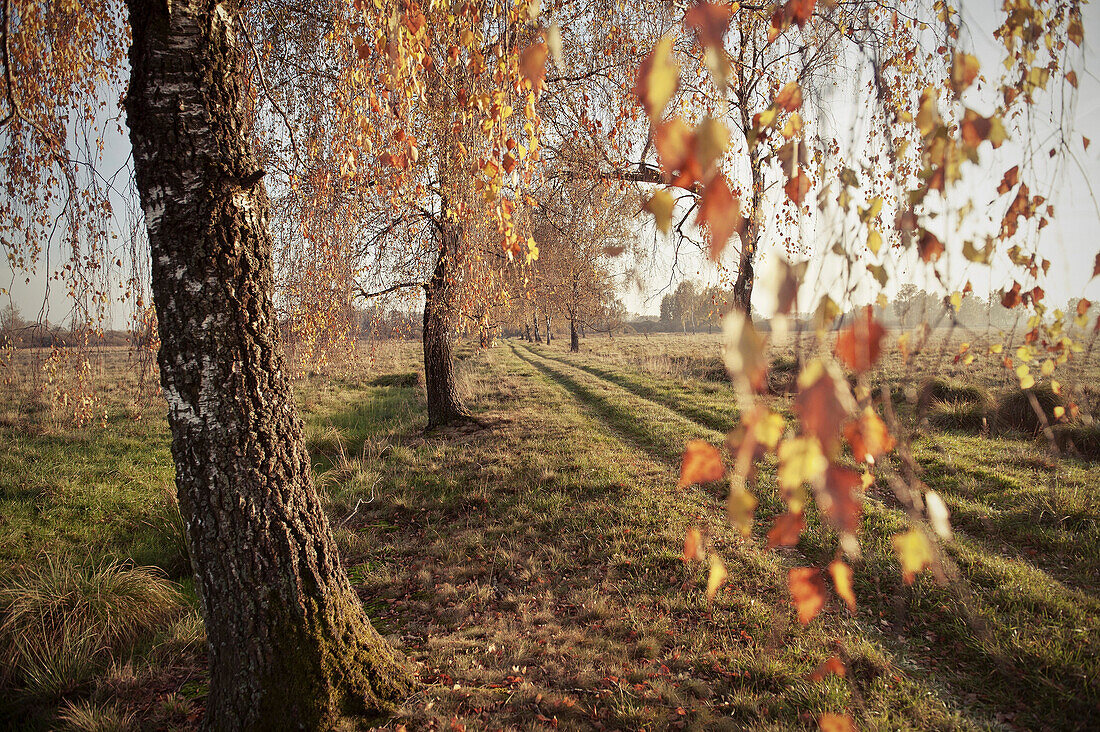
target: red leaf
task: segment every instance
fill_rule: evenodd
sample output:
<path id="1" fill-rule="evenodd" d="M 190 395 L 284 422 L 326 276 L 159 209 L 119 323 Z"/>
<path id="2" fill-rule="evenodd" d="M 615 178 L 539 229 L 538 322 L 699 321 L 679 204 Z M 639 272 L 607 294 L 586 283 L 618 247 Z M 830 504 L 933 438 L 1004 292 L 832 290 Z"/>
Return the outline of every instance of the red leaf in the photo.
<path id="1" fill-rule="evenodd" d="M 690 440 L 686 446 L 682 461 L 679 487 L 684 487 L 696 483 L 701 483 L 719 480 L 725 475 L 725 469 L 722 458 L 717 449 L 704 440 Z"/>
<path id="2" fill-rule="evenodd" d="M 793 513 L 788 512 L 779 517 L 767 535 L 767 547 L 772 548 L 778 546 L 793 546 L 797 545 L 800 535 L 805 525 L 803 517 L 801 512 Z"/>
<path id="3" fill-rule="evenodd" d="M 697 217 L 698 224 L 706 226 L 711 260 L 717 261 L 733 233 L 740 230 L 742 220 L 739 201 L 731 192 L 724 175 L 718 173 L 705 188 Z"/>
<path id="4" fill-rule="evenodd" d="M 788 180 L 784 186 L 784 190 L 790 200 L 797 205 L 801 205 L 804 198 L 809 189 L 810 185 L 808 177 L 801 168 L 796 167 L 792 176 Z"/>
<path id="5" fill-rule="evenodd" d="M 872 367 L 878 360 L 881 354 L 881 343 L 886 331 L 881 324 L 875 320 L 872 307 L 868 304 L 862 317 L 857 317 L 838 337 L 835 350 L 838 359 L 854 372 L 861 373 Z"/>
<path id="6" fill-rule="evenodd" d="M 851 469 L 834 465 L 829 467 L 826 472 L 824 490 L 818 497 L 819 507 L 830 524 L 839 530 L 855 533 L 859 528 L 862 509 L 861 497 L 862 479 L 861 474 Z"/>

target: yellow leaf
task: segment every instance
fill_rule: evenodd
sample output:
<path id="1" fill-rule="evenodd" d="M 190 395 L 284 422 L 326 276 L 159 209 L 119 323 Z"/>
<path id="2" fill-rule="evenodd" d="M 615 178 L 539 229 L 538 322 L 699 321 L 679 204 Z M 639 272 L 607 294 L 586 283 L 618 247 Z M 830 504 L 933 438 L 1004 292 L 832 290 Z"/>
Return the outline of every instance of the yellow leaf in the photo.
<path id="1" fill-rule="evenodd" d="M 654 215 L 656 225 L 661 232 L 667 234 L 670 229 L 672 215 L 675 205 L 675 200 L 668 190 L 663 188 L 656 191 L 647 201 L 644 206 L 644 209 Z"/>
<path id="2" fill-rule="evenodd" d="M 882 245 L 882 238 L 879 232 L 873 228 L 869 228 L 868 235 L 867 246 L 872 252 L 872 253 L 877 255 Z"/>
<path id="3" fill-rule="evenodd" d="M 661 116 L 668 102 L 677 88 L 679 79 L 679 64 L 672 58 L 673 40 L 672 36 L 664 36 L 642 62 L 637 78 L 634 93 L 640 98 L 651 121 L 656 122 Z"/>
<path id="4" fill-rule="evenodd" d="M 740 531 L 743 537 L 747 539 L 751 537 L 754 513 L 758 503 L 754 496 L 744 488 L 744 481 L 735 479 L 731 483 L 730 492 L 727 501 L 727 515 L 731 524 Z"/>
<path id="5" fill-rule="evenodd" d="M 729 147 L 729 131 L 725 124 L 708 116 L 696 128 L 694 140 L 696 159 L 705 176 L 715 162 L 720 162 Z"/>
<path id="6" fill-rule="evenodd" d="M 928 517 L 931 526 L 938 536 L 946 541 L 950 541 L 952 537 L 952 531 L 949 520 L 949 512 L 945 504 L 938 494 L 933 491 L 928 491 L 925 495 L 925 504 Z"/>
<path id="7" fill-rule="evenodd" d="M 786 440 L 780 445 L 778 451 L 779 465 L 777 477 L 781 493 L 790 511 L 799 512 L 803 509 L 805 501 L 805 492 L 801 489 L 804 483 L 813 483 L 819 481 L 824 475 L 828 462 L 823 453 L 818 439 L 814 437 L 799 437 Z"/>
<path id="8" fill-rule="evenodd" d="M 932 550 L 923 533 L 914 528 L 907 532 L 896 534 L 892 537 L 892 542 L 899 559 L 903 573 L 903 578 L 906 584 L 912 584 L 916 575 L 929 565 L 933 559 Z"/>
<path id="9" fill-rule="evenodd" d="M 713 600 L 721 586 L 727 581 L 728 575 L 727 571 L 722 561 L 716 554 L 712 554 L 710 558 L 710 571 L 708 579 L 707 595 L 709 599 Z"/>
<path id="10" fill-rule="evenodd" d="M 856 602 L 851 582 L 852 574 L 852 570 L 844 561 L 837 559 L 830 563 L 828 569 L 834 583 L 838 596 L 843 599 L 851 611 L 855 613 L 856 607 Z"/>
<path id="11" fill-rule="evenodd" d="M 1054 373 L 1055 369 L 1055 363 L 1052 359 L 1048 358 L 1042 363 L 1041 368 L 1041 372 L 1043 376 L 1048 377 Z"/>

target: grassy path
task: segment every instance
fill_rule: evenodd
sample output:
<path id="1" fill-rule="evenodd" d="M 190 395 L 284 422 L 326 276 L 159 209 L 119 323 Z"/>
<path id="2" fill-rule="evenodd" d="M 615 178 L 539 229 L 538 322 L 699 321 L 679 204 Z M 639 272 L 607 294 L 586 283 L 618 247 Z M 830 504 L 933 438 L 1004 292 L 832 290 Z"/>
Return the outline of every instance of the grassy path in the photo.
<path id="1" fill-rule="evenodd" d="M 879 624 L 872 635 L 904 655 L 921 677 L 933 674 L 955 691 L 946 693 L 961 707 L 980 709 L 1005 721 L 1070 729 L 1080 728 L 1096 709 L 1100 601 L 1084 587 L 1094 587 L 1089 576 L 1096 544 L 1061 527 L 1028 520 L 1027 508 L 993 492 L 976 497 L 972 480 L 969 500 L 958 493 L 958 476 L 968 470 L 990 480 L 996 473 L 971 463 L 950 472 L 936 470 L 935 459 L 917 452 L 930 469 L 927 478 L 957 513 L 958 541 L 948 550 L 958 567 L 958 581 L 945 589 L 923 579 L 915 588 L 902 587 L 888 537 L 906 527 L 901 513 L 873 500 L 869 504 L 864 528 L 865 554 L 856 588 L 864 604 L 859 617 L 865 628 Z M 718 441 L 721 436 L 705 427 L 706 421 L 685 416 L 703 411 L 712 395 L 681 387 L 673 405 L 654 410 L 670 397 L 630 386 L 642 376 L 628 377 L 575 362 L 576 356 L 552 356 L 521 346 L 523 357 L 605 417 L 610 427 L 628 433 L 637 444 L 656 448 L 654 453 L 674 465 L 688 436 Z M 827 531 L 813 520 L 797 552 L 819 559 L 831 544 Z M 1056 557 L 1039 557 L 1036 547 L 1058 550 Z M 1057 562 L 1060 578 L 1044 570 Z M 1030 551 L 1030 560 L 1019 555 L 1018 546 Z M 1071 557 L 1090 560 L 1070 567 Z M 682 420 L 691 426 L 676 429 Z"/>

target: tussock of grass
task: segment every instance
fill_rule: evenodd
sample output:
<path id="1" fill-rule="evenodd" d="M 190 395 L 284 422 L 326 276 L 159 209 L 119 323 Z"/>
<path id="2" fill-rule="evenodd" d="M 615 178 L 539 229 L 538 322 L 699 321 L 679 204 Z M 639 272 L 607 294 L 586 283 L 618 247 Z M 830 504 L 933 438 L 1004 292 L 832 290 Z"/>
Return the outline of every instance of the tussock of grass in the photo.
<path id="1" fill-rule="evenodd" d="M 1053 410 L 1057 406 L 1066 406 L 1061 396 L 1055 393 L 1048 384 L 1042 384 L 1028 390 L 1017 390 L 1003 395 L 997 403 L 995 416 L 997 429 L 1004 431 L 1012 431 L 1031 436 L 1039 434 L 1043 430 L 1044 420 L 1048 424 L 1054 424 Z M 1029 395 L 1033 396 L 1042 412 L 1042 417 L 1036 410 Z"/>
<path id="2" fill-rule="evenodd" d="M 134 713 L 123 713 L 114 704 L 96 704 L 90 701 L 68 702 L 58 717 L 63 726 L 62 729 L 74 732 L 127 732 L 137 727 Z"/>
<path id="3" fill-rule="evenodd" d="M 928 420 L 931 425 L 939 429 L 977 432 L 984 431 L 988 424 L 988 413 L 985 404 L 959 399 L 938 399 L 933 401 L 928 411 Z"/>
<path id="4" fill-rule="evenodd" d="M 1095 461 L 1100 459 L 1100 425 L 1059 424 L 1052 427 L 1055 441 L 1061 453 Z"/>
<path id="5" fill-rule="evenodd" d="M 177 588 L 152 567 L 134 567 L 122 562 L 102 562 L 90 565 L 81 564 L 68 557 L 47 556 L 40 564 L 18 570 L 0 589 L 0 640 L 12 677 L 10 681 L 32 694 L 57 695 L 78 687 L 103 665 L 113 651 L 119 651 L 150 634 L 179 607 L 181 598 Z"/>
<path id="6" fill-rule="evenodd" d="M 918 415 L 922 416 L 928 413 L 932 407 L 938 403 L 973 405 L 975 410 L 987 411 L 991 406 L 992 401 L 988 393 L 979 386 L 967 384 L 961 384 L 938 378 L 934 378 L 925 381 L 921 386 L 918 392 L 916 408 Z"/>

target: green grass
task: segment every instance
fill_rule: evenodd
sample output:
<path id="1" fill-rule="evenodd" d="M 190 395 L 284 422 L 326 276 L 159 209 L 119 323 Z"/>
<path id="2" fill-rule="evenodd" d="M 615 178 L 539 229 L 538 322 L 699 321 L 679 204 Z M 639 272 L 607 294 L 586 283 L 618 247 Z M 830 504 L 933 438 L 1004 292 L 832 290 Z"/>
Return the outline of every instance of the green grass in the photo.
<path id="1" fill-rule="evenodd" d="M 419 664 L 424 690 L 399 709 L 393 722 L 414 729 L 449 726 L 454 719 L 470 728 L 561 727 L 746 729 L 810 728 L 820 712 L 851 713 L 861 729 L 1084 728 L 1100 700 L 1100 602 L 1095 589 L 1100 570 L 1100 474 L 1093 463 L 1055 457 L 1029 437 L 986 436 L 911 424 L 911 450 L 924 482 L 944 497 L 957 539 L 944 547 L 950 577 L 944 585 L 925 575 L 904 586 L 889 537 L 909 525 L 892 496 L 873 488 L 862 520 L 862 559 L 854 563 L 858 611 L 850 614 L 835 598 L 804 628 L 788 602 L 787 569 L 830 561 L 836 536 L 811 510 L 798 547 L 766 551 L 763 536 L 784 507 L 776 492 L 774 460 L 763 460 L 755 492 L 761 503 L 753 536 L 746 542 L 725 521 L 723 484 L 677 489 L 680 454 L 689 438 L 720 445 L 738 418 L 730 385 L 711 377 L 716 337 L 587 338 L 579 355 L 560 342 L 538 347 L 507 340 L 486 352 L 460 346 L 460 379 L 484 428 L 424 433 L 423 381 L 417 374 L 417 343 L 396 344 L 333 375 L 313 375 L 297 384 L 316 475 L 349 573 L 375 625 Z M 113 418 L 106 430 L 33 429 L 0 423 L 0 436 L 16 447 L 0 455 L 0 579 L 10 584 L 16 567 L 38 567 L 53 550 L 81 550 L 92 560 L 127 560 L 162 568 L 181 580 L 179 549 L 168 545 L 177 521 L 166 498 L 172 475 L 164 422 Z M 199 718 L 207 688 L 201 668 L 202 632 L 186 582 L 179 583 L 184 610 L 89 672 L 91 679 L 47 708 L 37 728 L 60 728 L 65 713 L 186 728 Z M 706 568 L 680 560 L 686 530 L 703 527 L 730 574 L 713 602 L 706 600 Z M 812 682 L 807 676 L 822 660 L 840 654 L 849 676 Z M 889 365 L 870 377 L 907 389 Z M 1001 388 L 997 373 L 982 372 L 975 381 L 990 391 Z M 767 396 L 772 407 L 789 413 L 789 396 Z M 904 420 L 913 412 L 914 397 L 898 402 Z M 941 369 L 954 382 L 966 380 L 954 367 Z"/>

